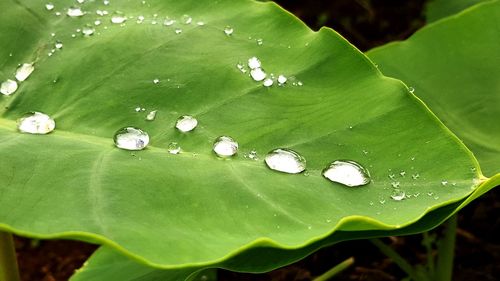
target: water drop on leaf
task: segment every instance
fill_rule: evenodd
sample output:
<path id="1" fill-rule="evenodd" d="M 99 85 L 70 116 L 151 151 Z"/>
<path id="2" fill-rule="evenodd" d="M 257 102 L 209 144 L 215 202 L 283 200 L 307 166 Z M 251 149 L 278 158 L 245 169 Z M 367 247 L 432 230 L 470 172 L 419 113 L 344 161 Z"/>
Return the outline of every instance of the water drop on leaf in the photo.
<path id="1" fill-rule="evenodd" d="M 268 153 L 265 158 L 265 162 L 270 169 L 284 173 L 295 174 L 303 172 L 306 168 L 306 159 L 298 153 L 289 149 L 281 148 L 279 149 L 275 149 Z"/>
<path id="2" fill-rule="evenodd" d="M 343 160 L 338 160 L 331 163 L 327 168 L 323 170 L 323 176 L 333 182 L 335 182 L 351 187 L 355 187 L 365 185 L 371 181 L 369 172 L 363 166 L 358 163 L 353 161 Z"/>
<path id="3" fill-rule="evenodd" d="M 116 132 L 114 136 L 114 142 L 117 147 L 126 150 L 142 150 L 148 145 L 149 141 L 149 136 L 147 133 L 140 129 L 132 127 L 124 127 Z"/>
<path id="4" fill-rule="evenodd" d="M 235 140 L 230 137 L 226 136 L 221 136 L 216 139 L 213 145 L 213 150 L 216 154 L 217 156 L 222 157 L 228 157 L 232 156 L 236 154 L 238 150 L 238 144 Z"/>
<path id="5" fill-rule="evenodd" d="M 32 134 L 47 134 L 51 132 L 55 129 L 55 121 L 47 115 L 43 113 L 39 112 L 30 112 L 21 117 L 18 121 L 18 129 L 20 132 Z"/>

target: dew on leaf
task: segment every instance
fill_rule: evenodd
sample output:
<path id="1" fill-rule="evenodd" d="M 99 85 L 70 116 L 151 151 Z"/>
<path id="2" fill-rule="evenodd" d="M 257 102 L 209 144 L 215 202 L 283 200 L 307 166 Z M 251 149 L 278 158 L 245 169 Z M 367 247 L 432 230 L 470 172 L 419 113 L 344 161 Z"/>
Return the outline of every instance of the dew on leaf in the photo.
<path id="1" fill-rule="evenodd" d="M 277 79 L 278 83 L 281 85 L 285 84 L 287 82 L 287 78 L 283 75 L 279 75 Z"/>
<path id="2" fill-rule="evenodd" d="M 224 33 L 228 36 L 232 35 L 234 31 L 234 29 L 232 27 L 228 26 L 227 25 L 224 29 Z"/>
<path id="3" fill-rule="evenodd" d="M 192 17 L 191 17 L 188 15 L 184 15 L 181 17 L 181 21 L 182 23 L 187 25 L 192 23 Z"/>
<path id="4" fill-rule="evenodd" d="M 160 83 L 160 80 L 158 78 L 154 78 L 156 79 L 153 79 L 153 83 L 156 84 Z"/>
<path id="5" fill-rule="evenodd" d="M 151 111 L 147 114 L 146 119 L 147 121 L 151 121 L 155 120 L 157 114 L 157 110 L 153 110 L 155 111 Z"/>
<path id="6" fill-rule="evenodd" d="M 26 80 L 31 74 L 34 70 L 34 68 L 33 64 L 29 63 L 25 63 L 23 64 L 17 68 L 15 75 L 16 79 L 21 82 Z"/>
<path id="7" fill-rule="evenodd" d="M 395 189 L 391 195 L 391 198 L 396 201 L 400 201 L 406 198 L 406 193 L 403 191 L 399 189 Z"/>
<path id="8" fill-rule="evenodd" d="M 270 169 L 284 173 L 295 174 L 303 172 L 306 168 L 306 159 L 298 153 L 290 149 L 282 148 L 278 148 L 280 149 L 275 149 L 268 153 L 265 158 L 265 162 Z"/>
<path id="9" fill-rule="evenodd" d="M 127 17 L 120 12 L 114 12 L 111 18 L 111 22 L 114 24 L 120 24 L 124 23 L 127 19 Z"/>
<path id="10" fill-rule="evenodd" d="M 149 141 L 149 135 L 144 131 L 140 129 L 133 127 L 124 127 L 116 132 L 114 136 L 114 142 L 117 147 L 126 150 L 142 150 L 148 145 Z"/>
<path id="11" fill-rule="evenodd" d="M 178 118 L 178 119 L 175 126 L 179 131 L 184 132 L 188 132 L 193 130 L 197 127 L 198 123 L 197 119 L 192 116 L 186 115 Z"/>
<path id="12" fill-rule="evenodd" d="M 90 36 L 94 34 L 95 30 L 92 26 L 88 25 L 84 27 L 83 26 L 81 33 L 85 36 Z"/>
<path id="13" fill-rule="evenodd" d="M 56 49 L 62 49 L 63 47 L 63 43 L 60 41 L 56 41 L 56 43 L 54 45 Z"/>
<path id="14" fill-rule="evenodd" d="M 253 69 L 257 69 L 261 67 L 261 63 L 259 59 L 257 57 L 253 57 L 248 60 L 248 67 L 253 70 Z"/>
<path id="15" fill-rule="evenodd" d="M 18 85 L 16 81 L 9 79 L 5 80 L 0 86 L 0 93 L 7 96 L 12 94 L 15 93 L 18 88 Z"/>
<path id="16" fill-rule="evenodd" d="M 442 186 L 446 186 L 448 183 L 449 182 L 445 180 L 444 179 L 441 183 Z"/>
<path id="17" fill-rule="evenodd" d="M 216 154 L 217 156 L 222 157 L 228 157 L 232 156 L 236 154 L 238 150 L 238 144 L 235 140 L 230 137 L 226 136 L 221 136 L 216 139 L 213 145 L 213 150 Z"/>
<path id="18" fill-rule="evenodd" d="M 272 86 L 274 82 L 271 78 L 268 78 L 263 81 L 263 85 L 266 87 L 268 87 Z"/>
<path id="19" fill-rule="evenodd" d="M 45 4 L 45 6 L 46 10 L 50 11 L 54 9 L 55 7 L 55 5 L 54 4 L 49 2 L 50 3 Z"/>
<path id="20" fill-rule="evenodd" d="M 21 117 L 18 121 L 18 130 L 23 133 L 36 134 L 47 134 L 51 132 L 55 129 L 55 121 L 49 116 L 43 113 L 39 112 L 30 112 Z"/>
<path id="21" fill-rule="evenodd" d="M 247 158 L 253 160 L 258 160 L 259 158 L 256 150 L 254 150 L 250 151 L 247 155 L 246 153 L 245 158 Z"/>
<path id="22" fill-rule="evenodd" d="M 263 39 L 257 39 L 256 41 L 257 45 L 261 46 L 262 44 L 263 46 Z"/>
<path id="23" fill-rule="evenodd" d="M 163 25 L 168 26 L 170 26 L 174 24 L 175 22 L 175 20 L 171 19 L 168 17 L 164 20 Z"/>
<path id="24" fill-rule="evenodd" d="M 414 180 L 418 179 L 420 176 L 418 173 L 417 174 L 413 174 L 412 177 Z"/>
<path id="25" fill-rule="evenodd" d="M 176 29 L 175 30 L 176 35 L 177 34 L 181 34 L 182 33 L 182 29 L 178 28 Z"/>
<path id="26" fill-rule="evenodd" d="M 392 182 L 391 184 L 393 188 L 399 188 L 400 184 L 400 182 Z"/>
<path id="27" fill-rule="evenodd" d="M 243 64 L 242 63 L 238 63 L 236 66 L 242 73 L 246 73 L 247 71 L 247 70 Z"/>
<path id="28" fill-rule="evenodd" d="M 95 26 L 97 26 L 101 25 L 101 21 L 99 20 L 95 20 L 94 23 Z"/>
<path id="29" fill-rule="evenodd" d="M 80 7 L 71 7 L 67 9 L 67 16 L 72 17 L 80 17 L 84 15 L 85 14 L 81 9 Z"/>
<path id="30" fill-rule="evenodd" d="M 265 79 L 267 75 L 261 68 L 256 68 L 251 70 L 250 74 L 253 79 L 253 80 L 257 81 L 261 81 Z"/>
<path id="31" fill-rule="evenodd" d="M 360 164 L 354 161 L 338 160 L 331 163 L 328 167 L 324 169 L 322 173 L 324 177 L 333 182 L 336 182 L 347 186 L 352 187 L 362 186 L 368 184 L 371 180 L 369 172 Z"/>
<path id="32" fill-rule="evenodd" d="M 175 155 L 180 153 L 181 152 L 181 148 L 177 142 L 172 142 L 168 145 L 167 149 L 170 154 L 174 154 Z"/>

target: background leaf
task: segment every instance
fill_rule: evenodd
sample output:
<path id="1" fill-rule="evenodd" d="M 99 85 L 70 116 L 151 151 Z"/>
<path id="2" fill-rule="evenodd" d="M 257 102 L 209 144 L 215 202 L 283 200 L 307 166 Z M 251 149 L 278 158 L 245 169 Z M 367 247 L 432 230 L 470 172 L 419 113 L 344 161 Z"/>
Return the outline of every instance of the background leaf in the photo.
<path id="1" fill-rule="evenodd" d="M 428 1 L 425 14 L 427 22 L 430 23 L 449 16 L 454 15 L 476 4 L 489 1 L 487 0 L 432 0 Z"/>
<path id="2" fill-rule="evenodd" d="M 176 1 L 121 2 L 106 6 L 93 2 L 85 3 L 82 8 L 88 14 L 78 19 L 53 14 L 65 11 L 74 2 L 54 1 L 56 10 L 48 12 L 42 4 L 29 1 L 2 1 L 0 8 L 5 14 L 1 19 L 1 81 L 12 77 L 16 64 L 34 61 L 36 70 L 13 96 L 1 97 L 0 140 L 0 159 L 8 164 L 0 173 L 0 228 L 21 235 L 42 238 L 70 238 L 105 244 L 145 264 L 172 269 L 207 266 L 256 248 L 283 253 L 298 249 L 295 258 L 311 250 L 304 248 L 341 229 L 352 235 L 369 235 L 363 231 L 401 229 L 416 222 L 427 213 L 465 199 L 477 185 L 477 165 L 471 154 L 399 81 L 383 77 L 367 58 L 337 34 L 327 29 L 314 33 L 274 4 L 227 0 L 218 2 Z M 272 172 L 260 161 L 246 159 L 241 155 L 255 148 L 261 156 L 276 147 L 288 147 L 298 151 L 308 159 L 308 175 L 288 175 Z M 373 174 L 370 186 L 353 189 L 330 183 L 321 177 L 321 170 L 335 159 L 351 159 L 362 163 Z M 45 137 L 17 133 L 14 119 L 31 110 L 39 110 L 57 118 L 57 131 Z M 257 55 L 268 72 L 297 78 L 282 87 L 265 88 L 240 72 L 235 65 Z M 118 128 L 129 125 L 139 126 L 149 132 L 152 138 L 151 145 L 144 151 L 132 153 L 112 147 L 112 135 Z M 240 142 L 241 154 L 233 159 L 220 160 L 211 153 L 212 140 L 222 134 L 231 136 Z M 194 114 L 201 125 L 191 134 L 180 134 L 173 129 L 176 118 L 184 114 Z M 130 17 L 124 26 L 109 23 L 111 17 L 95 15 L 97 10 L 120 11 Z M 160 21 L 169 16 L 179 20 L 188 12 L 194 23 L 163 26 Z M 170 141 L 178 141 L 185 152 L 179 155 L 168 155 L 166 147 Z M 93 36 L 84 37 L 76 31 L 101 19 Z M 409 196 L 403 201 L 390 200 L 396 182 Z M 135 113 L 136 107 L 159 111 L 154 122 L 144 121 L 145 113 Z M 56 40 L 64 41 L 64 48 L 49 55 Z M 227 25 L 235 29 L 229 37 L 223 31 Z M 139 16 L 146 16 L 144 23 L 135 23 Z M 27 18 L 21 25 L 18 18 Z M 255 42 L 262 37 L 262 46 Z M 445 160 L 447 165 L 435 165 Z M 194 25 L 201 20 L 205 25 Z"/>
<path id="3" fill-rule="evenodd" d="M 498 54 L 498 47 L 500 43 L 500 2 L 494 1 L 475 6 L 458 16 L 448 18 L 438 23 L 429 25 L 404 42 L 391 44 L 369 51 L 368 55 L 379 67 L 384 74 L 399 78 L 415 89 L 415 94 L 424 101 L 451 130 L 473 151 L 480 163 L 482 170 L 488 177 L 500 171 L 500 124 L 498 120 L 500 109 L 500 60 Z"/>

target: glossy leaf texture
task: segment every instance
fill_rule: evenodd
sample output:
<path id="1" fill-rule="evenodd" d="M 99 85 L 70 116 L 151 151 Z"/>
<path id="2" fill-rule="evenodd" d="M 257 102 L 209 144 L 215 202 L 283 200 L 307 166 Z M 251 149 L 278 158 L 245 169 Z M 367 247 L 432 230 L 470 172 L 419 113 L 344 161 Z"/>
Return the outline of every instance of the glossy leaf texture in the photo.
<path id="1" fill-rule="evenodd" d="M 477 163 L 470 153 L 400 81 L 384 77 L 365 56 L 332 30 L 326 29 L 314 32 L 274 4 L 249 1 L 157 1 L 84 2 L 81 17 L 65 16 L 74 1 L 53 1 L 55 8 L 49 11 L 38 1 L 1 1 L 0 80 L 11 79 L 18 64 L 34 62 L 35 70 L 13 95 L 1 97 L 0 140 L 0 229 L 31 237 L 78 239 L 107 245 L 136 260 L 154 267 L 173 269 L 210 266 L 262 247 L 280 252 L 300 251 L 338 231 L 362 234 L 367 231 L 404 229 L 434 210 L 465 200 L 477 186 L 479 177 Z M 356 160 L 371 172 L 371 184 L 351 189 L 321 177 L 321 170 L 337 159 Z M 270 171 L 263 162 L 264 153 L 279 147 L 294 149 L 307 159 L 307 172 L 296 176 Z M 21 134 L 17 131 L 15 119 L 34 109 L 56 118 L 56 130 L 48 135 Z M 144 151 L 130 152 L 113 147 L 114 132 L 124 126 L 135 126 L 149 132 L 151 143 Z M 265 87 L 235 67 L 254 56 L 259 57 L 266 73 L 283 74 L 289 78 L 286 84 Z M 220 159 L 211 152 L 213 141 L 220 135 L 229 135 L 239 142 L 240 153 L 229 159 Z M 195 116 L 200 124 L 193 132 L 181 133 L 173 129 L 177 118 L 187 114 Z M 179 142 L 183 152 L 175 156 L 166 152 L 169 142 Z M 394 185 L 406 194 L 404 200 L 393 200 Z M 157 109 L 156 120 L 146 121 L 146 113 Z M 257 150 L 258 161 L 243 156 L 252 150 Z M 171 25 L 163 25 L 166 16 L 177 21 Z M 62 49 L 53 49 L 58 40 L 63 43 Z"/>
<path id="2" fill-rule="evenodd" d="M 379 67 L 383 73 L 402 80 L 415 89 L 415 94 L 425 102 L 432 110 L 473 152 L 479 161 L 485 176 L 491 176 L 500 171 L 500 124 L 499 119 L 500 107 L 500 58 L 497 54 L 500 43 L 500 2 L 494 1 L 477 5 L 456 16 L 448 18 L 424 28 L 404 42 L 391 44 L 369 51 L 368 55 Z"/>
<path id="3" fill-rule="evenodd" d="M 425 13 L 426 21 L 429 23 L 454 15 L 470 7 L 483 2 L 492 1 L 490 0 L 431 0 L 426 4 Z"/>

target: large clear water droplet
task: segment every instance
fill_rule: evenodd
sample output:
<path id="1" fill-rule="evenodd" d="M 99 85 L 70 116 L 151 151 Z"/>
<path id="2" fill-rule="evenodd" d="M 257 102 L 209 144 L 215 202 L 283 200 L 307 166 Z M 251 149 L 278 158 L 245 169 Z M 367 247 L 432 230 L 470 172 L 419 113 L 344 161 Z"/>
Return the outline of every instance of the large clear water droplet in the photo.
<path id="1" fill-rule="evenodd" d="M 197 119 L 192 116 L 186 115 L 185 116 L 181 116 L 177 121 L 175 126 L 179 131 L 184 132 L 188 132 L 193 130 L 197 127 L 198 123 Z"/>
<path id="2" fill-rule="evenodd" d="M 127 19 L 127 17 L 120 12 L 114 12 L 111 18 L 111 22 L 115 24 L 120 24 L 124 23 Z"/>
<path id="3" fill-rule="evenodd" d="M 55 129 L 55 121 L 47 115 L 43 113 L 39 112 L 30 112 L 21 117 L 18 121 L 18 129 L 20 132 L 32 134 L 47 134 L 51 132 Z"/>
<path id="4" fill-rule="evenodd" d="M 80 7 L 71 7 L 67 9 L 67 13 L 66 14 L 70 17 L 80 17 L 84 15 L 85 14 L 81 9 Z"/>
<path id="5" fill-rule="evenodd" d="M 403 191 L 399 189 L 395 189 L 391 195 L 391 198 L 396 201 L 400 201 L 406 198 L 406 193 Z"/>
<path id="6" fill-rule="evenodd" d="M 117 147 L 126 150 L 142 150 L 148 145 L 149 141 L 149 136 L 147 133 L 140 129 L 132 127 L 124 127 L 116 132 L 114 136 L 114 142 Z"/>
<path id="7" fill-rule="evenodd" d="M 306 168 L 306 159 L 298 153 L 292 150 L 288 149 L 280 149 L 282 148 L 273 150 L 266 155 L 265 160 L 268 167 L 273 170 L 291 174 L 295 174 L 303 172 Z"/>
<path id="8" fill-rule="evenodd" d="M 256 69 L 261 67 L 261 63 L 260 61 L 257 57 L 253 57 L 248 60 L 248 67 L 251 69 Z"/>
<path id="9" fill-rule="evenodd" d="M 168 146 L 168 148 L 167 149 L 170 154 L 175 154 L 175 155 L 180 153 L 181 152 L 181 148 L 177 142 L 171 142 Z"/>
<path id="10" fill-rule="evenodd" d="M 18 89 L 18 85 L 16 81 L 9 79 L 5 81 L 0 85 L 0 93 L 7 96 L 12 94 Z"/>
<path id="11" fill-rule="evenodd" d="M 347 186 L 352 187 L 362 186 L 370 183 L 370 176 L 368 171 L 361 165 L 354 161 L 338 160 L 331 163 L 327 168 L 323 170 L 323 176 L 333 182 L 336 182 Z"/>
<path id="12" fill-rule="evenodd" d="M 277 80 L 280 85 L 282 85 L 286 83 L 287 81 L 287 77 L 286 77 L 283 75 L 279 75 Z"/>
<path id="13" fill-rule="evenodd" d="M 220 136 L 222 137 L 218 137 L 214 143 L 213 147 L 213 151 L 220 157 L 228 157 L 232 156 L 236 154 L 238 150 L 238 144 L 235 140 L 230 137 L 226 136 Z"/>
<path id="14" fill-rule="evenodd" d="M 251 77 L 256 81 L 261 81 L 265 79 L 267 75 L 261 68 L 255 68 L 257 69 L 252 69 L 250 73 Z"/>
<path id="15" fill-rule="evenodd" d="M 26 80 L 31 74 L 34 70 L 34 68 L 33 64 L 29 63 L 25 63 L 23 64 L 17 68 L 15 75 L 16 79 L 21 82 Z"/>

